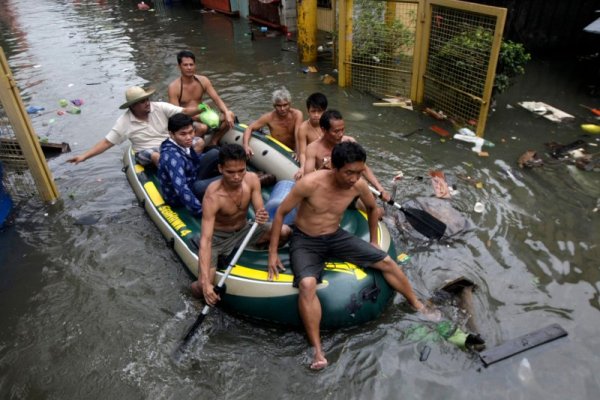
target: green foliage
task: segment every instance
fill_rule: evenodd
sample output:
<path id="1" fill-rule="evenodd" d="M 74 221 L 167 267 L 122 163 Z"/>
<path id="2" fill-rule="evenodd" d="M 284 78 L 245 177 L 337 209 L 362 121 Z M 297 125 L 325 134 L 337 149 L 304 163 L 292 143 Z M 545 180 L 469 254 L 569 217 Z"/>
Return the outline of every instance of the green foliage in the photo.
<path id="1" fill-rule="evenodd" d="M 465 29 L 443 44 L 433 58 L 435 66 L 444 70 L 444 73 L 453 73 L 457 75 L 468 76 L 475 71 L 486 69 L 494 33 L 490 29 L 479 27 Z M 502 42 L 499 55 L 494 86 L 494 92 L 499 93 L 505 90 L 510 86 L 512 78 L 525 72 L 524 66 L 532 58 L 521 43 L 516 43 L 509 40 Z M 466 82 L 465 81 L 465 90 L 478 90 Z"/>
<path id="2" fill-rule="evenodd" d="M 396 19 L 385 19 L 386 7 L 386 2 L 377 2 L 366 0 L 357 0 L 355 4 L 355 16 L 353 22 L 353 60 L 356 62 L 374 61 L 384 63 L 389 62 L 398 57 L 404 48 L 413 44 L 414 40 L 413 33 L 400 21 Z"/>

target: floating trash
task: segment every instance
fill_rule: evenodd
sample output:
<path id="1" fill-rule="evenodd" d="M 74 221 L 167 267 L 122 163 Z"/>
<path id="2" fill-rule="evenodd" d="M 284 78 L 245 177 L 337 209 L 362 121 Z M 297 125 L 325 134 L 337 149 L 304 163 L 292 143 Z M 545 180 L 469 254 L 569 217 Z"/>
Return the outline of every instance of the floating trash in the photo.
<path id="1" fill-rule="evenodd" d="M 474 211 L 478 213 L 482 213 L 485 209 L 484 204 L 480 202 L 476 202 L 474 206 Z"/>

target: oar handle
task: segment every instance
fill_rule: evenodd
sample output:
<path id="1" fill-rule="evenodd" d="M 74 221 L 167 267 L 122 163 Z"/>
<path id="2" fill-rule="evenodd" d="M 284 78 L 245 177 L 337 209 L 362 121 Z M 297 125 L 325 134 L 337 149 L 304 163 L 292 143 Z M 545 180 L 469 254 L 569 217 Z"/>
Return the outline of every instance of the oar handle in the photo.
<path id="1" fill-rule="evenodd" d="M 216 286 L 216 290 L 222 288 L 230 273 L 240 257 L 248 243 L 252 237 L 258 226 L 258 223 L 255 221 L 246 235 L 243 240 L 220 280 Z M 188 331 L 185 336 L 182 343 L 181 348 L 185 346 L 190 339 L 194 336 L 195 332 L 202 322 L 210 310 L 210 306 L 207 304 L 203 308 L 200 314 L 197 318 L 195 322 Z"/>
<path id="2" fill-rule="evenodd" d="M 369 186 L 369 188 L 373 194 L 374 194 L 383 201 L 382 197 L 382 193 L 378 191 L 378 190 L 371 186 Z M 392 199 L 389 200 L 384 202 L 399 209 L 402 209 L 402 206 L 397 203 Z"/>

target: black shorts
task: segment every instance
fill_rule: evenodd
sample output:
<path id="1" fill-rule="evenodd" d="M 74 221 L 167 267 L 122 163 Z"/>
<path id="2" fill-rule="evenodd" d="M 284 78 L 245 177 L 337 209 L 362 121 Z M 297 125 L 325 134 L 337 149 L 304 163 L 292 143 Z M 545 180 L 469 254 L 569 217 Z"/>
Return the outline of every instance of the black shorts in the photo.
<path id="1" fill-rule="evenodd" d="M 306 277 L 315 277 L 320 284 L 322 279 L 322 274 L 326 261 L 338 260 L 355 264 L 362 267 L 369 267 L 373 264 L 382 260 L 386 257 L 387 253 L 367 242 L 347 232 L 340 228 L 334 233 L 315 237 L 307 235 L 292 225 L 293 231 L 290 246 L 291 265 L 294 276 L 293 287 L 298 287 L 299 282 Z"/>

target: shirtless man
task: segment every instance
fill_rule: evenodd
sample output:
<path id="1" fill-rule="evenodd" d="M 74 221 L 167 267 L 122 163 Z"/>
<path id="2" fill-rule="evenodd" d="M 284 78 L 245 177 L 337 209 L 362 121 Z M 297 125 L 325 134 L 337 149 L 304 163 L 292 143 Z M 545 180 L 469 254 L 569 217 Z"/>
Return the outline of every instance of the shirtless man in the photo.
<path id="1" fill-rule="evenodd" d="M 222 178 L 210 184 L 207 189 L 202 204 L 203 212 L 199 255 L 198 280 L 192 283 L 191 289 L 194 296 L 199 297 L 203 296 L 208 305 L 213 305 L 221 299 L 214 289 L 214 280 L 219 255 L 227 255 L 243 240 L 253 224 L 246 218 L 250 203 L 256 211 L 256 221 L 260 224 L 247 244 L 256 246 L 269 242 L 271 224 L 267 223 L 269 216 L 264 207 L 259 179 L 256 174 L 246 171 L 246 155 L 244 150 L 239 144 L 228 144 L 222 146 L 219 151 L 219 168 Z M 291 232 L 290 227 L 280 225 L 277 237 L 288 238 Z"/>
<path id="2" fill-rule="evenodd" d="M 219 141 L 226 132 L 233 127 L 235 115 L 227 107 L 217 93 L 209 79 L 205 76 L 196 74 L 195 56 L 192 52 L 183 50 L 177 54 L 177 60 L 179 68 L 181 72 L 181 76 L 169 84 L 168 89 L 168 97 L 171 104 L 183 107 L 192 106 L 196 107 L 200 104 L 205 93 L 212 99 L 215 105 L 222 112 L 221 123 L 217 131 L 212 135 L 211 140 L 207 145 L 217 145 Z M 199 115 L 195 124 L 196 135 L 202 137 L 209 131 L 209 127 L 200 121 Z"/>
<path id="3" fill-rule="evenodd" d="M 310 369 L 322 369 L 328 365 L 321 344 L 319 329 L 322 312 L 320 301 L 316 293 L 317 286 L 320 282 L 325 263 L 331 254 L 344 261 L 379 269 L 390 286 L 405 297 L 413 308 L 427 315 L 433 313 L 416 296 L 407 278 L 400 268 L 386 252 L 380 249 L 378 244 L 376 206 L 375 201 L 365 180 L 361 179 L 366 167 L 366 152 L 357 142 L 346 141 L 335 146 L 331 157 L 332 169 L 321 170 L 307 175 L 298 181 L 279 207 L 273 220 L 268 263 L 270 279 L 277 278 L 279 272 L 283 267 L 277 251 L 283 216 L 298 205 L 290 246 L 290 257 L 294 278 L 294 286 L 299 288 L 298 307 L 310 343 L 314 348 L 314 355 Z M 363 201 L 367 209 L 370 235 L 370 244 L 340 228 L 340 222 L 347 207 L 357 195 Z"/>
<path id="4" fill-rule="evenodd" d="M 301 111 L 297 109 L 291 108 L 291 96 L 288 90 L 283 87 L 273 92 L 272 97 L 273 108 L 276 110 L 263 114 L 260 118 L 249 125 L 244 132 L 243 139 L 243 145 L 248 157 L 253 156 L 253 152 L 249 145 L 252 132 L 260 129 L 264 126 L 268 126 L 271 136 L 293 150 L 296 150 L 295 138 L 297 134 L 297 131 L 302 123 L 303 116 Z"/>
<path id="5" fill-rule="evenodd" d="M 306 155 L 306 159 L 303 171 L 304 176 L 316 170 L 331 168 L 330 162 L 332 150 L 336 144 L 347 141 L 356 142 L 354 138 L 345 135 L 345 125 L 341 113 L 336 110 L 331 109 L 324 112 L 319 120 L 322 133 L 321 137 L 307 146 Z M 365 179 L 381 193 L 381 198 L 386 202 L 392 198 L 379 182 L 369 167 L 365 165 L 364 174 Z"/>
<path id="6" fill-rule="evenodd" d="M 306 155 L 306 149 L 307 145 L 317 140 L 321 135 L 321 131 L 319 123 L 321 115 L 327 110 L 328 102 L 326 96 L 321 93 L 317 92 L 312 94 L 307 98 L 306 103 L 309 118 L 303 122 L 297 132 L 296 141 L 296 154 L 297 154 L 300 167 L 295 175 L 296 180 L 302 178 Z"/>

